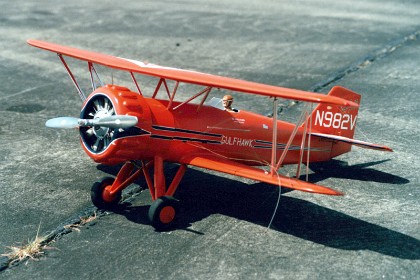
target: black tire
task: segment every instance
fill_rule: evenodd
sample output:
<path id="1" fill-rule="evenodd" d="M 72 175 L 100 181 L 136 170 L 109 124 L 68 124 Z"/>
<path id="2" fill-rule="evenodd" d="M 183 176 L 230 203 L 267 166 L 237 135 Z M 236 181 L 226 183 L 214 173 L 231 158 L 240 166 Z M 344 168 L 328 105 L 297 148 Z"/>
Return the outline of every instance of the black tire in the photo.
<path id="1" fill-rule="evenodd" d="M 155 200 L 151 205 L 149 209 L 148 216 L 151 223 L 154 228 L 159 231 L 164 231 L 169 230 L 173 228 L 176 222 L 176 217 L 178 213 L 179 209 L 179 201 L 172 197 L 168 196 L 164 196 Z"/>
<path id="2" fill-rule="evenodd" d="M 118 204 L 121 199 L 121 192 L 117 193 L 115 197 L 112 201 L 106 201 L 104 200 L 102 195 L 105 188 L 110 185 L 115 181 L 115 179 L 111 177 L 104 177 L 99 181 L 93 184 L 93 185 L 91 189 L 91 199 L 93 204 L 100 209 L 114 209 Z"/>

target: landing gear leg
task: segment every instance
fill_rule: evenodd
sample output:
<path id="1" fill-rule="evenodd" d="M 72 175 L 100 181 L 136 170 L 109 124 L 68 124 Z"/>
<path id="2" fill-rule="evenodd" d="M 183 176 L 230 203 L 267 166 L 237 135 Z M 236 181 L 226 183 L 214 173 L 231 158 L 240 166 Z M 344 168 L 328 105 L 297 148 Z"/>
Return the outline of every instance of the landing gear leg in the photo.
<path id="1" fill-rule="evenodd" d="M 128 186 L 136 180 L 142 173 L 142 169 L 138 169 L 137 171 L 133 172 L 135 166 L 132 162 L 128 162 L 123 165 L 115 179 L 111 177 L 104 177 L 101 181 L 97 182 L 92 186 L 91 191 L 91 198 L 94 205 L 100 209 L 112 209 L 116 207 L 121 199 L 122 190 Z"/>
<path id="2" fill-rule="evenodd" d="M 154 200 L 149 209 L 148 216 L 153 227 L 157 230 L 161 231 L 168 230 L 174 227 L 179 209 L 179 201 L 174 198 L 173 196 L 187 168 L 185 164 L 181 164 L 169 187 L 166 189 L 166 185 L 163 165 L 164 161 L 161 157 L 156 156 L 154 160 L 154 181 L 153 186 L 147 169 L 144 169 L 146 180 L 153 199 Z"/>
<path id="3" fill-rule="evenodd" d="M 118 204 L 121 199 L 122 190 L 135 181 L 140 175 L 144 174 L 145 178 L 153 200 L 153 202 L 149 209 L 148 216 L 152 226 L 161 231 L 171 229 L 175 224 L 177 215 L 179 212 L 179 201 L 173 197 L 187 169 L 186 164 L 181 164 L 170 185 L 167 188 L 164 171 L 164 161 L 162 157 L 156 156 L 153 160 L 146 163 L 142 162 L 141 168 L 135 162 L 128 162 L 124 164 L 115 179 L 110 177 L 106 177 L 92 186 L 91 193 L 91 198 L 94 205 L 101 209 L 114 209 Z M 153 180 L 148 171 L 150 166 L 154 166 L 154 175 Z M 134 171 L 136 167 L 139 169 Z"/>

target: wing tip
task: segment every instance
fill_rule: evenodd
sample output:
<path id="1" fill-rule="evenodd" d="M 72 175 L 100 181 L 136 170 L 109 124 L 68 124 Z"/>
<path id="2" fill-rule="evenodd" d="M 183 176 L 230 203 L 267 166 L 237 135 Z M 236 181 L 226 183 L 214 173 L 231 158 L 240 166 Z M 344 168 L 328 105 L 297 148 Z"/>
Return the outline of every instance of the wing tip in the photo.
<path id="1" fill-rule="evenodd" d="M 391 148 L 387 146 L 384 146 L 384 151 L 389 152 L 393 152 L 395 151 Z"/>
<path id="2" fill-rule="evenodd" d="M 329 192 L 328 195 L 339 196 L 343 196 L 346 194 L 344 193 L 333 189 L 329 189 L 331 190 L 330 194 Z"/>
<path id="3" fill-rule="evenodd" d="M 33 46 L 36 40 L 32 39 L 27 39 L 26 42 L 28 44 L 32 46 Z"/>
<path id="4" fill-rule="evenodd" d="M 342 196 L 346 195 L 342 192 L 335 190 L 331 188 L 326 187 L 314 184 L 318 188 L 311 188 L 307 190 L 303 189 L 300 190 L 324 195 L 340 196 Z"/>
<path id="5" fill-rule="evenodd" d="M 289 188 L 301 191 L 312 193 L 327 195 L 339 196 L 343 196 L 345 194 L 341 192 L 331 188 L 316 184 L 301 180 L 293 178 L 287 177 L 283 177 L 284 179 L 288 179 L 290 180 L 285 180 L 279 184 L 284 187 Z"/>
<path id="6" fill-rule="evenodd" d="M 47 42 L 34 39 L 27 39 L 26 42 L 28 44 L 31 46 L 39 48 L 43 48 L 44 45 L 49 44 L 51 44 Z"/>

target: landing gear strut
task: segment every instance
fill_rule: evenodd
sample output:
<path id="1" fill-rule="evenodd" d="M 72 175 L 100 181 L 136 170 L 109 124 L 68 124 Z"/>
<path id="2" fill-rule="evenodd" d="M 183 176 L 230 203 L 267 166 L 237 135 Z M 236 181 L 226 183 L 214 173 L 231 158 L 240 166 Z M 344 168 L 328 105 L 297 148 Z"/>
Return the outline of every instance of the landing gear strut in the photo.
<path id="1" fill-rule="evenodd" d="M 162 157 L 156 156 L 150 162 L 142 162 L 141 166 L 134 162 L 128 162 L 123 165 L 115 179 L 107 177 L 96 183 L 92 186 L 91 193 L 92 203 L 100 209 L 112 209 L 117 206 L 121 198 L 122 190 L 135 181 L 139 176 L 144 175 L 152 198 L 153 202 L 149 210 L 149 219 L 153 227 L 158 230 L 167 230 L 171 228 L 175 225 L 176 217 L 179 211 L 179 202 L 173 196 L 187 168 L 186 164 L 181 164 L 171 183 L 168 188 L 166 185 L 163 166 L 164 162 Z M 154 175 L 153 180 L 149 173 L 149 166 L 153 166 Z"/>

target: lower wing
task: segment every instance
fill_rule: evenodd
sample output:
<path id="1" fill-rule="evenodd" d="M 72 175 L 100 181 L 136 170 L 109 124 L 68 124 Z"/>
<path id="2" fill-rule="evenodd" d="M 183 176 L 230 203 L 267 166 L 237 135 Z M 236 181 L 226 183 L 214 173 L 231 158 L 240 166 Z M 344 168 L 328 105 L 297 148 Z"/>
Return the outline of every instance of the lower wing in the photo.
<path id="1" fill-rule="evenodd" d="M 270 173 L 260 169 L 242 164 L 216 155 L 207 154 L 201 155 L 189 155 L 182 158 L 180 163 L 208 169 L 246 178 L 292 189 L 308 192 L 329 195 L 344 195 L 341 192 L 319 185 L 303 181 L 278 174 L 271 175 Z"/>

